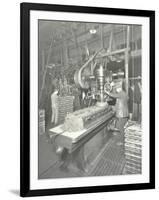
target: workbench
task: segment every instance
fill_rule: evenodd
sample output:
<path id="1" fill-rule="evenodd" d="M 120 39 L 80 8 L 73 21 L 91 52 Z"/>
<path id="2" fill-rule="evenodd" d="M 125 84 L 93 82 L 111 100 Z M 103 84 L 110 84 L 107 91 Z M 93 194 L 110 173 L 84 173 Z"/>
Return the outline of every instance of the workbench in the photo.
<path id="1" fill-rule="evenodd" d="M 96 120 L 96 122 L 91 125 L 90 128 L 81 130 L 82 131 L 72 132 L 64 131 L 63 126 L 63 124 L 60 125 L 53 128 L 49 131 L 50 136 L 53 140 L 54 144 L 59 147 L 61 147 L 66 150 L 65 151 L 63 158 L 66 167 L 67 166 L 74 166 L 80 169 L 81 170 L 87 170 L 89 164 L 93 162 L 93 160 L 97 157 L 100 152 L 102 148 L 107 142 L 109 133 L 107 129 L 107 125 L 114 115 L 114 113 L 112 110 L 109 112 L 104 116 Z"/>

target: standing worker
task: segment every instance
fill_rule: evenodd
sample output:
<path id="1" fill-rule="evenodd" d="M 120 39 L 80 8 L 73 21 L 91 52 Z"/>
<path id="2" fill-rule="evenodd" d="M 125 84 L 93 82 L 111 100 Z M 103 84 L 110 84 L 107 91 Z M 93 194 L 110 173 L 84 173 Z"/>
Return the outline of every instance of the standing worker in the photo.
<path id="1" fill-rule="evenodd" d="M 109 96 L 114 98 L 116 99 L 116 103 L 115 108 L 117 121 L 116 124 L 116 128 L 119 129 L 121 136 L 121 142 L 120 140 L 117 144 L 124 147 L 124 127 L 128 119 L 129 114 L 128 109 L 128 96 L 125 90 L 125 84 L 122 80 L 122 82 L 119 87 L 116 88 L 116 93 L 107 92 L 106 90 L 106 92 Z"/>
<path id="2" fill-rule="evenodd" d="M 55 125 L 58 123 L 58 91 L 56 88 L 55 90 L 51 95 L 51 99 L 52 113 L 51 123 Z"/>

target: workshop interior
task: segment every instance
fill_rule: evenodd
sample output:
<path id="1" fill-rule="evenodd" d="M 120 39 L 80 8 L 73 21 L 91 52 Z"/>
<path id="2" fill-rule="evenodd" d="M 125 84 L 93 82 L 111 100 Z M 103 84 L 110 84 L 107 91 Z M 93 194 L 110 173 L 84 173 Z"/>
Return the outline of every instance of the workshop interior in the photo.
<path id="1" fill-rule="evenodd" d="M 107 176 L 137 174 L 142 174 L 142 26 L 130 24 L 120 24 L 98 23 L 66 21 L 44 20 L 38 20 L 38 179 L 80 177 Z"/>

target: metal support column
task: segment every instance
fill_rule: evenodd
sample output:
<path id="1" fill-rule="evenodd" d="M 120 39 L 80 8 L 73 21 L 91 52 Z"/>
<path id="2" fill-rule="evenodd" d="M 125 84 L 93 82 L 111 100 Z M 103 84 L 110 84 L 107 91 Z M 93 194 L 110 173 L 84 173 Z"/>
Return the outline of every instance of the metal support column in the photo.
<path id="1" fill-rule="evenodd" d="M 126 43 L 125 58 L 125 81 L 126 91 L 128 95 L 129 80 L 128 68 L 129 66 L 129 50 L 130 36 L 130 26 L 127 26 L 127 36 Z"/>

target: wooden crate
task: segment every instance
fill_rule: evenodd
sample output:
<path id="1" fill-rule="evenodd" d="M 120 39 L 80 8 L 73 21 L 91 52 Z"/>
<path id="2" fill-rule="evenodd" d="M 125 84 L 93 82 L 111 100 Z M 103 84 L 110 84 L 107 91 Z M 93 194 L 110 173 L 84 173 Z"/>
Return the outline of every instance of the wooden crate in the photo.
<path id="1" fill-rule="evenodd" d="M 66 96 L 60 97 L 59 95 L 58 100 L 58 124 L 59 124 L 63 123 L 67 114 L 68 113 L 72 113 L 73 111 L 73 105 L 74 97 L 72 96 Z"/>
<path id="2" fill-rule="evenodd" d="M 142 166 L 142 134 L 141 125 L 136 122 L 128 122 L 127 126 L 125 129 L 125 156 L 126 162 L 125 169 L 128 174 L 141 174 Z"/>
<path id="3" fill-rule="evenodd" d="M 39 112 L 39 134 L 42 135 L 45 133 L 45 110 L 44 109 L 40 109 Z"/>

